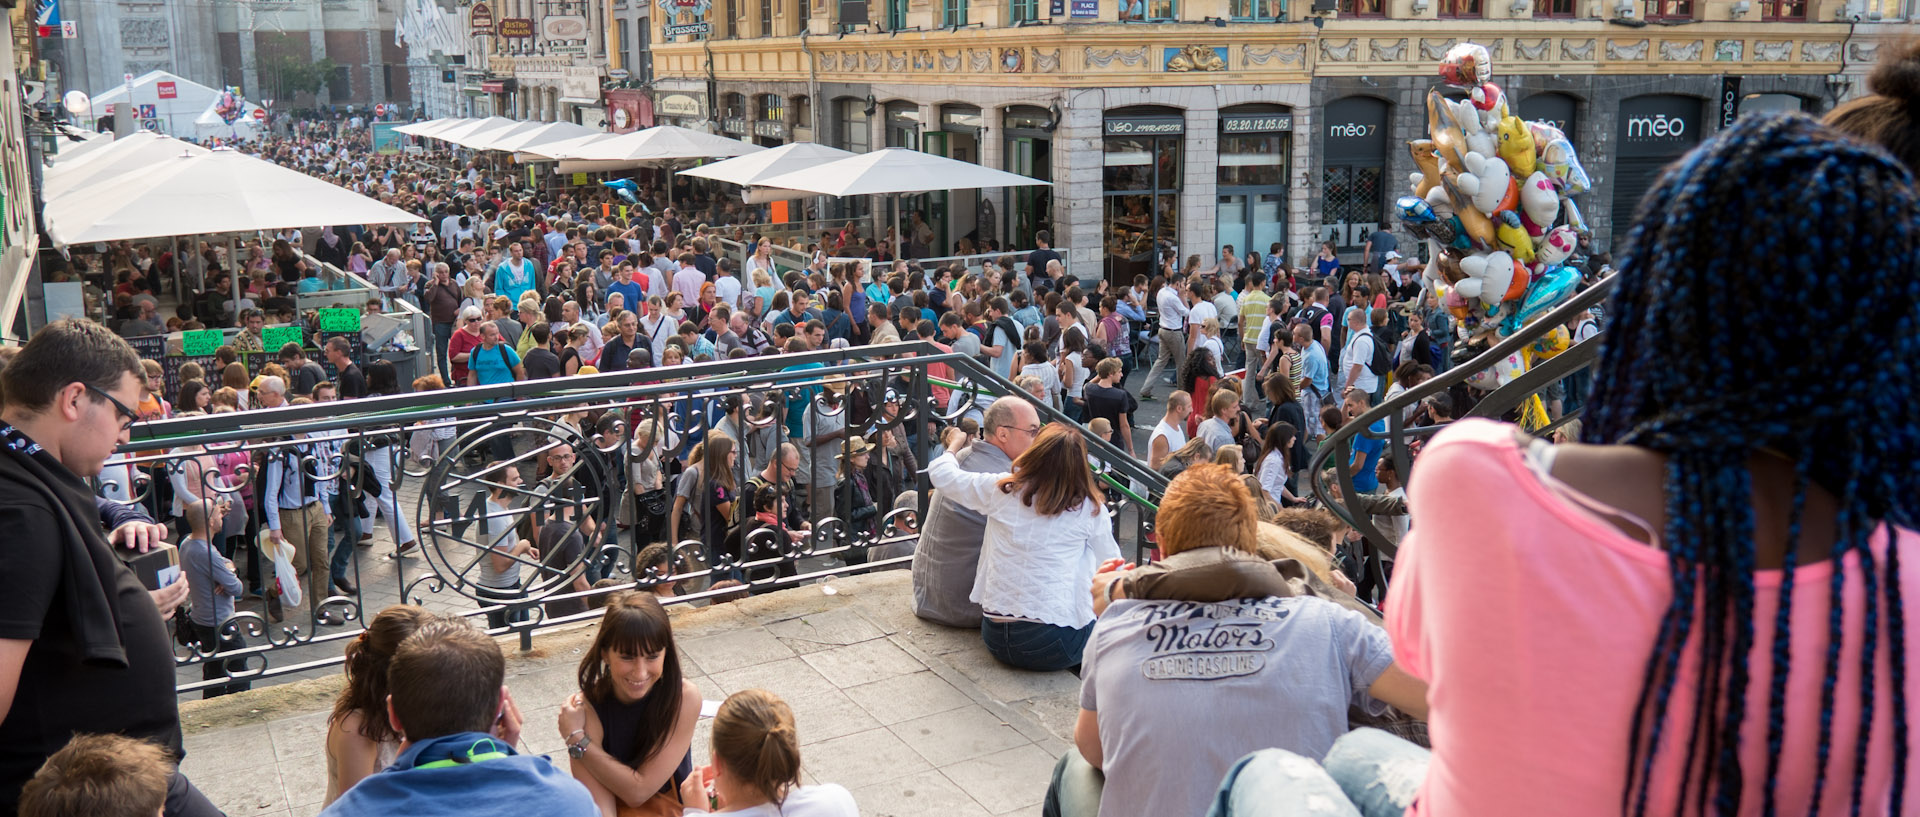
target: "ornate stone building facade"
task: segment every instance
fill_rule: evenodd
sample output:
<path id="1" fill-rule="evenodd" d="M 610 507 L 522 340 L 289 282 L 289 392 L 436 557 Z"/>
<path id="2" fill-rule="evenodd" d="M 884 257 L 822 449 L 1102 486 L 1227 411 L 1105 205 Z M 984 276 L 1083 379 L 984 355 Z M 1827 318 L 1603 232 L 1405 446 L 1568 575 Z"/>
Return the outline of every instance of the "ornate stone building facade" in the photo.
<path id="1" fill-rule="evenodd" d="M 1049 227 L 1077 273 L 1126 279 L 1148 270 L 1157 247 L 1211 257 L 1229 243 L 1241 254 L 1283 244 L 1290 259 L 1305 259 L 1326 239 L 1351 256 L 1373 230 L 1392 227 L 1387 209 L 1414 168 L 1404 143 L 1426 133 L 1425 94 L 1439 84 L 1434 65 L 1450 45 L 1470 40 L 1490 48 L 1498 81 L 1523 117 L 1561 121 L 1573 138 L 1597 188 L 1577 200 L 1603 249 L 1661 165 L 1743 110 L 1780 107 L 1822 112 L 1853 92 L 1878 35 L 1850 15 L 1899 15 L 1836 0 L 1329 0 L 1321 11 L 1300 0 L 844 0 L 720 0 L 712 6 L 669 0 L 673 8 L 652 24 L 656 114 L 674 124 L 709 122 L 720 131 L 769 143 L 805 138 L 857 151 L 889 146 L 914 147 L 1056 182 L 1050 192 L 1009 190 L 938 194 L 908 204 L 935 224 L 937 250 L 950 250 L 963 238 L 994 238 L 1001 247 L 1030 248 L 1034 229 Z"/>

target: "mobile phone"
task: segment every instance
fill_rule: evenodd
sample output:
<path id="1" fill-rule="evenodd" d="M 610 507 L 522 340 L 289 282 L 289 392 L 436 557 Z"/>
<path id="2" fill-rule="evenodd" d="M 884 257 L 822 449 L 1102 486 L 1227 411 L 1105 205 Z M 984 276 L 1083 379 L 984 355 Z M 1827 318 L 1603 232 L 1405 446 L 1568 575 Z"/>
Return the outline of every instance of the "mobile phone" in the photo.
<path id="1" fill-rule="evenodd" d="M 151 590 L 156 590 L 166 587 L 179 580 L 182 576 L 177 547 L 167 544 L 159 544 L 150 550 L 129 559 L 127 563 L 139 578 L 143 586 Z"/>

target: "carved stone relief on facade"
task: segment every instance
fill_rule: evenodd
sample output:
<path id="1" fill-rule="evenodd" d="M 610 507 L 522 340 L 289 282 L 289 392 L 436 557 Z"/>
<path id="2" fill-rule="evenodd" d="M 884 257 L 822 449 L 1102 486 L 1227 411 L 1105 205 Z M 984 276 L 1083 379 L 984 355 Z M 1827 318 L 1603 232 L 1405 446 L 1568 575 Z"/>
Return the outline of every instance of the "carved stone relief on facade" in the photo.
<path id="1" fill-rule="evenodd" d="M 1754 46 L 1754 53 L 1753 60 L 1761 62 L 1782 62 L 1790 60 L 1793 50 L 1793 41 L 1755 41 Z"/>
<path id="2" fill-rule="evenodd" d="M 1058 48 L 1048 51 L 1044 51 L 1037 49 L 1032 50 L 1033 59 L 1032 63 L 1034 71 L 1041 73 L 1053 73 L 1059 71 L 1061 52 Z"/>
<path id="3" fill-rule="evenodd" d="M 1848 44 L 1848 52 L 1850 61 L 1865 63 L 1871 62 L 1875 59 L 1879 45 L 1878 43 L 1856 42 Z"/>
<path id="4" fill-rule="evenodd" d="M 1369 40 L 1370 50 L 1370 57 L 1373 61 L 1388 62 L 1400 61 L 1405 58 L 1408 44 L 1408 40 L 1404 37 L 1396 40 L 1374 39 Z"/>
<path id="5" fill-rule="evenodd" d="M 1306 45 L 1297 43 L 1292 45 L 1258 46 L 1247 45 L 1242 47 L 1243 62 L 1248 65 L 1263 65 L 1277 61 L 1283 64 L 1295 64 L 1303 62 L 1306 51 Z"/>
<path id="6" fill-rule="evenodd" d="M 163 19 L 146 19 L 134 18 L 119 20 L 122 46 L 132 48 L 168 48 L 170 43 L 170 34 L 167 21 Z"/>
<path id="7" fill-rule="evenodd" d="M 1321 59 L 1330 62 L 1349 62 L 1355 60 L 1358 49 L 1358 40 L 1351 38 L 1346 39 L 1326 39 L 1320 40 L 1321 52 Z"/>
<path id="8" fill-rule="evenodd" d="M 1691 42 L 1669 41 L 1662 41 L 1659 45 L 1659 53 L 1660 59 L 1670 61 L 1698 61 L 1704 49 L 1704 41 L 1696 40 Z"/>
<path id="9" fill-rule="evenodd" d="M 1136 67 L 1145 65 L 1148 57 L 1148 46 L 1143 46 L 1133 49 L 1108 49 L 1088 47 L 1084 51 L 1085 59 L 1089 65 L 1100 68 L 1109 68 L 1116 62 L 1126 66 Z"/>
<path id="10" fill-rule="evenodd" d="M 1837 42 L 1802 42 L 1802 60 L 1809 62 L 1836 62 L 1840 61 L 1841 43 Z"/>
<path id="11" fill-rule="evenodd" d="M 1590 38 L 1585 40 L 1573 39 L 1560 40 L 1560 52 L 1562 60 L 1577 61 L 1585 61 L 1593 59 L 1597 40 Z"/>
<path id="12" fill-rule="evenodd" d="M 968 53 L 969 61 L 969 70 L 973 73 L 986 73 L 993 70 L 994 56 L 989 49 L 970 49 Z"/>
<path id="13" fill-rule="evenodd" d="M 1621 61 L 1636 61 L 1646 59 L 1650 48 L 1650 40 L 1644 39 L 1634 41 L 1628 41 L 1608 40 L 1606 54 L 1608 60 Z"/>
<path id="14" fill-rule="evenodd" d="M 1547 61 L 1550 50 L 1551 40 L 1547 38 L 1541 38 L 1536 41 L 1516 38 L 1514 42 L 1517 57 L 1521 60 L 1528 61 Z"/>
<path id="15" fill-rule="evenodd" d="M 1744 55 L 1744 41 L 1733 39 L 1716 40 L 1714 56 L 1714 61 L 1741 61 Z"/>
<path id="16" fill-rule="evenodd" d="M 887 71 L 894 73 L 901 73 L 907 71 L 908 60 L 906 52 L 888 52 L 886 56 L 887 60 Z"/>
<path id="17" fill-rule="evenodd" d="M 1432 39 L 1422 38 L 1420 46 L 1421 57 L 1426 60 L 1438 60 L 1443 58 L 1447 50 L 1457 43 L 1455 39 Z"/>

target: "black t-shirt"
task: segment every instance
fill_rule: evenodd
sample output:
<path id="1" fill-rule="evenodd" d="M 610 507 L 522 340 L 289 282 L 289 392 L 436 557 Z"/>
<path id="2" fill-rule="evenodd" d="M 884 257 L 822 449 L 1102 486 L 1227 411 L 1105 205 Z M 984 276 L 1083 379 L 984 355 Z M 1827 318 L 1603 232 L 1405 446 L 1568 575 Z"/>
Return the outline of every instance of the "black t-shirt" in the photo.
<path id="1" fill-rule="evenodd" d="M 357 364 L 350 363 L 346 368 L 339 370 L 337 388 L 338 396 L 342 399 L 358 399 L 366 396 L 367 388 L 365 378 Z"/>
<path id="2" fill-rule="evenodd" d="M 0 551 L 0 576 L 5 576 L 5 592 L 0 594 L 0 638 L 33 641 L 22 667 L 11 710 L 0 723 L 0 814 L 14 814 L 21 788 L 50 755 L 64 746 L 75 733 L 115 733 L 153 741 L 178 754 L 182 741 L 175 692 L 175 665 L 167 630 L 147 592 L 133 572 L 115 559 L 115 583 L 108 591 L 128 664 L 123 668 L 84 662 L 68 611 L 62 573 L 69 549 L 59 516 L 64 513 L 31 488 L 0 479 L 0 527 L 9 541 Z M 77 502 L 90 502 L 91 493 L 76 478 L 54 490 L 78 493 Z M 80 566 L 78 575 L 94 576 L 91 566 Z M 103 538 L 92 547 L 106 548 Z"/>
<path id="3" fill-rule="evenodd" d="M 557 376 L 562 371 L 560 358 L 544 346 L 536 346 L 523 355 L 523 363 L 525 367 L 528 379 L 544 379 Z"/>
<path id="4" fill-rule="evenodd" d="M 1084 394 L 1089 419 L 1103 417 L 1113 424 L 1113 430 L 1109 437 L 1109 441 L 1118 446 L 1123 442 L 1120 433 L 1123 414 L 1130 420 L 1132 413 L 1138 409 L 1138 404 L 1132 393 L 1123 388 L 1102 386 L 1091 382 L 1084 387 Z"/>
<path id="5" fill-rule="evenodd" d="M 293 382 L 288 384 L 291 396 L 310 396 L 314 387 L 318 384 L 326 381 L 327 377 L 325 370 L 317 364 L 309 360 L 289 374 Z"/>
<path id="6" fill-rule="evenodd" d="M 1058 253 L 1050 249 L 1036 249 L 1028 254 L 1026 261 L 1030 276 L 1044 274 L 1049 261 L 1062 260 Z"/>

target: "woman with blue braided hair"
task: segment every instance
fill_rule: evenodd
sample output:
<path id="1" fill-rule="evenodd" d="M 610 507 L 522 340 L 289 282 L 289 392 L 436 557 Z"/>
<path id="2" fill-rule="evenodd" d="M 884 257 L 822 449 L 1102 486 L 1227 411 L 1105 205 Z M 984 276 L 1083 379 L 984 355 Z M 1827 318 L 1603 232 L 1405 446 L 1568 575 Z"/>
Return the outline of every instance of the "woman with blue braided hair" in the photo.
<path id="1" fill-rule="evenodd" d="M 1798 115 L 1746 115 L 1664 171 L 1617 250 L 1619 277 L 1579 444 L 1549 445 L 1489 420 L 1458 421 L 1426 445 L 1408 487 L 1413 527 L 1400 549 L 1385 612 L 1398 663 L 1429 683 L 1431 755 L 1364 729 L 1336 742 L 1318 782 L 1342 788 L 1362 813 L 1461 817 L 1645 815 L 1908 815 L 1919 809 L 1904 790 L 1914 766 L 1908 717 L 1920 690 L 1906 670 L 1916 646 L 1903 603 L 1920 592 L 1915 511 L 1920 489 L 1920 203 L 1909 168 L 1885 152 Z M 1301 767 L 1254 754 L 1234 773 L 1263 780 Z M 1222 807 L 1243 803 L 1239 784 L 1222 792 Z"/>

